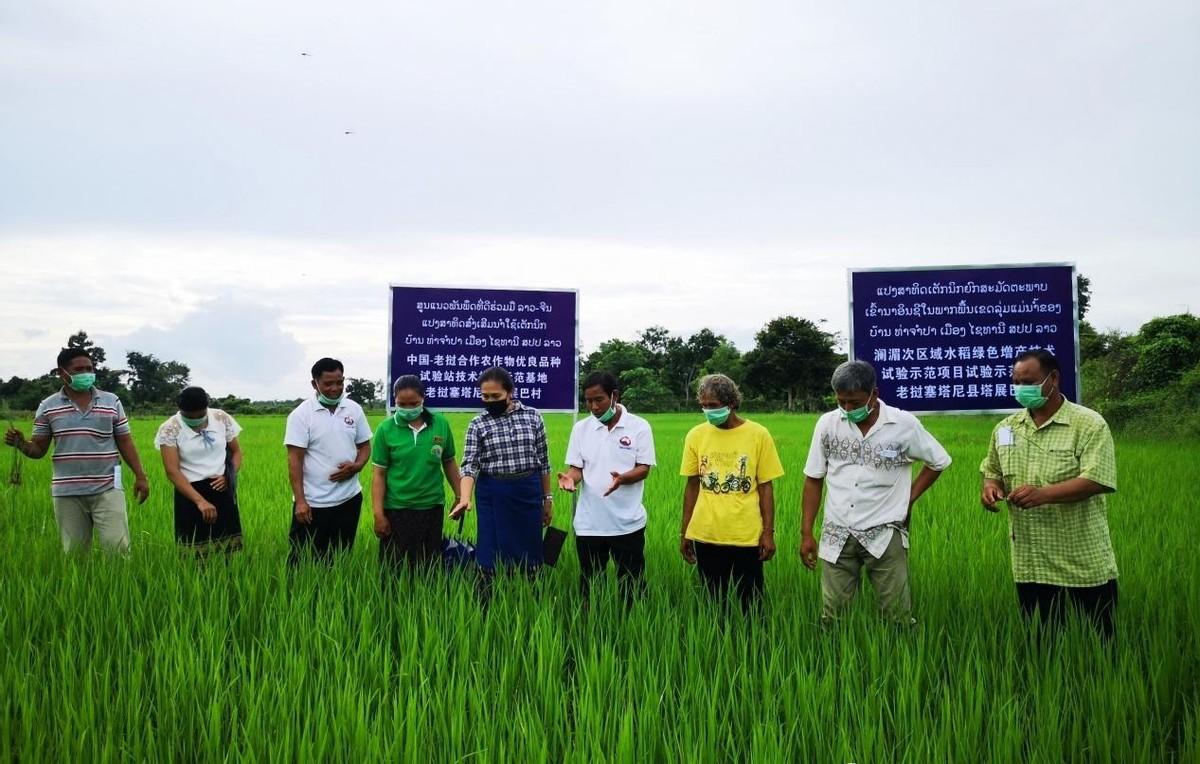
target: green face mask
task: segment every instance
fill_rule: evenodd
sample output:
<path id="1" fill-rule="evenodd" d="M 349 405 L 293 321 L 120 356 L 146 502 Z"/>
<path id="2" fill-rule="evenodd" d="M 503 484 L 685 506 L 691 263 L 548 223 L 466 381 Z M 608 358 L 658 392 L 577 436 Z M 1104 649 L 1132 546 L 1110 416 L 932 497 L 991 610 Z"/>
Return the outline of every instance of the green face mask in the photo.
<path id="1" fill-rule="evenodd" d="M 336 406 L 344 399 L 344 395 L 337 398 L 330 398 L 326 396 L 318 391 L 318 399 L 321 404 L 327 406 Z"/>
<path id="2" fill-rule="evenodd" d="M 852 423 L 857 424 L 866 420 L 871 414 L 872 410 L 869 403 L 852 410 L 842 410 L 842 416 Z"/>
<path id="3" fill-rule="evenodd" d="M 395 411 L 395 417 L 398 425 L 400 421 L 411 422 L 420 417 L 424 409 L 423 405 L 410 408 L 397 407 Z"/>
<path id="4" fill-rule="evenodd" d="M 93 372 L 74 374 L 70 375 L 70 380 L 69 385 L 74 391 L 83 392 L 90 390 L 94 387 L 96 376 Z"/>
<path id="5" fill-rule="evenodd" d="M 191 428 L 201 427 L 207 424 L 208 419 L 207 415 L 199 418 L 191 418 L 184 416 L 181 412 L 180 418 L 184 425 Z"/>
<path id="6" fill-rule="evenodd" d="M 702 409 L 707 421 L 714 426 L 719 426 L 724 424 L 730 415 L 731 411 L 727 405 L 723 407 L 712 409 Z"/>
<path id="7" fill-rule="evenodd" d="M 1048 398 L 1042 394 L 1042 388 L 1049 377 L 1048 375 L 1041 383 L 1033 384 L 1013 384 L 1013 391 L 1014 396 L 1021 406 L 1028 409 L 1039 409 L 1047 403 Z"/>
<path id="8" fill-rule="evenodd" d="M 612 420 L 616 413 L 616 409 L 615 404 L 612 404 L 606 411 L 596 416 L 600 422 L 606 424 Z"/>

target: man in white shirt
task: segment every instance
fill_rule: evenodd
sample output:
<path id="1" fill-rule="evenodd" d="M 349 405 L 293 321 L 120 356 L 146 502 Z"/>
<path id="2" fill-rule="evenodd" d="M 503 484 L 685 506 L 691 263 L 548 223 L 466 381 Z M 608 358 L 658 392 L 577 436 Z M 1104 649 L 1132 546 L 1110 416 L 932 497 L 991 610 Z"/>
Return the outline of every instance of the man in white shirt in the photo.
<path id="1" fill-rule="evenodd" d="M 573 493 L 582 481 L 573 523 L 581 570 L 581 589 L 586 604 L 593 578 L 603 573 L 610 557 L 614 562 L 622 595 L 627 607 L 644 586 L 644 537 L 647 515 L 643 502 L 644 481 L 655 462 L 653 436 L 648 423 L 618 403 L 620 395 L 616 378 L 608 372 L 592 372 L 583 382 L 585 404 L 592 415 L 576 423 L 570 436 L 566 458 L 568 470 L 558 475 L 559 488 Z"/>
<path id="2" fill-rule="evenodd" d="M 322 357 L 312 368 L 312 385 L 316 394 L 296 407 L 288 416 L 284 443 L 288 453 L 289 475 L 294 497 L 293 520 L 290 531 L 291 551 L 288 563 L 295 564 L 307 551 L 323 562 L 330 563 L 334 552 L 353 546 L 362 505 L 362 489 L 357 476 L 369 460 L 371 431 L 362 408 L 344 395 L 344 368 L 340 361 Z"/>
<path id="3" fill-rule="evenodd" d="M 818 556 L 822 561 L 823 623 L 835 620 L 855 596 L 864 567 L 876 593 L 882 615 L 889 620 L 904 625 L 913 624 L 907 566 L 908 524 L 912 506 L 951 463 L 951 457 L 912 414 L 886 405 L 878 396 L 874 369 L 864 361 L 849 361 L 838 366 L 831 379 L 839 408 L 818 419 L 804 471 L 802 542 L 799 549 L 803 563 L 812 570 Z M 828 483 L 820 545 L 814 539 L 813 530 L 824 484 Z M 917 460 L 924 464 L 915 481 L 912 477 L 911 464 Z"/>

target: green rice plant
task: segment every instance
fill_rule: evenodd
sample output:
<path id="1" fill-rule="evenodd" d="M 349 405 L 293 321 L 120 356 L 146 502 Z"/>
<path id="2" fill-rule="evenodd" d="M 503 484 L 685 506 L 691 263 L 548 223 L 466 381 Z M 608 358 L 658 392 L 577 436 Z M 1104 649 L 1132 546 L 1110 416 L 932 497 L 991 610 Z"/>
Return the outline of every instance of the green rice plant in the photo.
<path id="1" fill-rule="evenodd" d="M 1007 519 L 979 509 L 977 469 L 994 419 L 933 417 L 925 420 L 956 462 L 913 511 L 911 564 L 917 628 L 899 632 L 878 621 L 868 586 L 843 624 L 828 630 L 819 627 L 820 579 L 797 560 L 802 472 L 815 417 L 750 414 L 774 433 L 788 474 L 776 484 L 779 555 L 768 566 L 764 608 L 751 617 L 709 602 L 677 547 L 683 480 L 677 475 L 683 437 L 699 416 L 652 415 L 659 462 L 646 484 L 648 592 L 626 613 L 611 575 L 594 588 L 591 608 L 581 608 L 577 561 L 570 541 L 558 566 L 534 580 L 501 579 L 485 612 L 469 575 L 411 575 L 382 580 L 366 512 L 356 546 L 331 567 L 285 567 L 290 506 L 281 417 L 243 417 L 246 460 L 239 486 L 246 549 L 200 566 L 174 547 L 170 488 L 150 443 L 157 421 L 136 418 L 133 431 L 152 481 L 152 498 L 130 508 L 131 556 L 66 558 L 60 550 L 48 492 L 49 459 L 25 463 L 24 483 L 0 494 L 0 760 L 43 761 L 531 761 L 1199 761 L 1200 574 L 1194 560 L 1196 444 L 1120 438 L 1117 443 L 1120 491 L 1110 498 L 1110 523 L 1122 573 L 1117 637 L 1105 645 L 1086 624 L 1073 621 L 1054 639 L 1033 638 L 1019 616 L 1009 567 Z M 553 461 L 561 464 L 571 417 L 548 416 Z M 555 525 L 570 528 L 569 499 L 557 500 Z M 464 431 L 467 415 L 451 416 L 456 434 Z"/>

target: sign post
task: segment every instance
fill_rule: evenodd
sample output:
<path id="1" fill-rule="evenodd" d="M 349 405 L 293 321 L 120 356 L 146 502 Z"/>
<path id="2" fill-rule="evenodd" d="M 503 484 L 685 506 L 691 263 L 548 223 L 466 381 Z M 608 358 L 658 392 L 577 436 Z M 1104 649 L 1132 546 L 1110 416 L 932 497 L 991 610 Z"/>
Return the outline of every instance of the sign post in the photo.
<path id="1" fill-rule="evenodd" d="M 1047 349 L 1060 360 L 1063 392 L 1069 400 L 1079 402 L 1078 320 L 1075 266 L 1069 263 L 1034 264 L 852 270 L 848 272 L 850 299 L 850 358 L 868 361 L 876 368 L 881 397 L 910 411 L 928 413 L 1006 413 L 1018 408 L 1011 394 L 1011 369 L 1015 356 L 1028 349 Z"/>
<path id="2" fill-rule="evenodd" d="M 514 377 L 516 398 L 543 412 L 578 413 L 578 290 L 553 290 L 395 285 L 389 287 L 389 343 L 387 391 L 389 411 L 394 405 L 391 395 L 394 380 L 404 374 L 417 374 L 426 385 L 426 404 L 443 411 L 477 411 L 480 407 L 476 379 L 480 373 L 491 366 L 505 367 Z"/>

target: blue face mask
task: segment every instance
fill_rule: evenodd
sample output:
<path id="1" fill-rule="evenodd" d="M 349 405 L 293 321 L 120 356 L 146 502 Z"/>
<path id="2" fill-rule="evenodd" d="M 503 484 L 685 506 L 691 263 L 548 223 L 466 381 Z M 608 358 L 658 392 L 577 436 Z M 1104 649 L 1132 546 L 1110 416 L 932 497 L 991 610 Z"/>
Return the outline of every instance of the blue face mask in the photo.
<path id="1" fill-rule="evenodd" d="M 71 389 L 80 392 L 90 391 L 94 387 L 96 376 L 94 372 L 71 374 L 69 385 Z"/>
<path id="2" fill-rule="evenodd" d="M 336 398 L 330 398 L 326 396 L 318 391 L 318 399 L 321 404 L 327 406 L 337 406 L 344 398 L 344 394 Z"/>
<path id="3" fill-rule="evenodd" d="M 424 409 L 423 405 L 410 408 L 397 407 L 395 411 L 395 417 L 398 425 L 400 421 L 411 422 L 420 417 Z"/>

